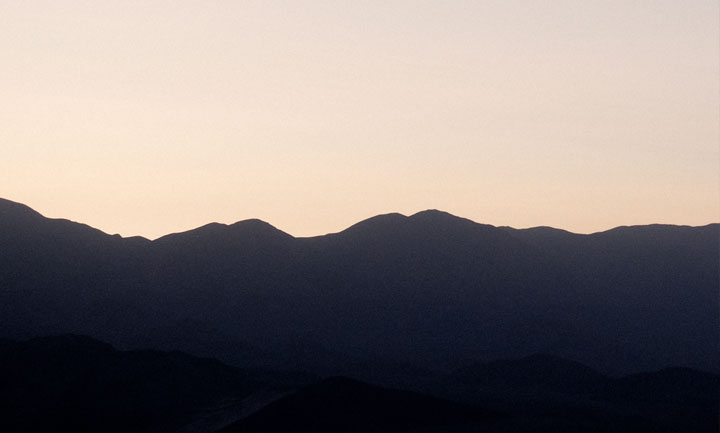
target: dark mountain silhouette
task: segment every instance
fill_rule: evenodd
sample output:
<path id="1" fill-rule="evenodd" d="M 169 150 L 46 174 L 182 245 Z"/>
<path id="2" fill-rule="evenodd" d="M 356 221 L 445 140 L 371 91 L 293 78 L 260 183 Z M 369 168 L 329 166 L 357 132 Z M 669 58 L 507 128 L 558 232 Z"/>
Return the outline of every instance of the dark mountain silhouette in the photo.
<path id="1" fill-rule="evenodd" d="M 708 408 L 717 408 L 720 388 L 720 377 L 714 374 L 681 367 L 672 367 L 655 372 L 647 372 L 630 375 L 614 380 L 608 385 L 604 387 L 599 396 L 608 399 L 622 401 L 649 402 L 661 402 L 670 405 L 691 405 Z"/>
<path id="2" fill-rule="evenodd" d="M 511 418 L 502 423 L 502 431 L 559 431 L 708 432 L 717 430 L 720 379 L 717 375 L 690 369 L 674 367 L 654 372 L 646 372 L 616 378 L 604 375 L 580 363 L 544 354 L 538 354 L 515 360 L 500 360 L 467 366 L 432 382 L 421 384 L 416 389 L 446 398 L 507 413 Z"/>
<path id="3" fill-rule="evenodd" d="M 474 393 L 488 391 L 497 394 L 497 390 L 517 392 L 522 395 L 539 393 L 544 395 L 552 393 L 573 394 L 587 393 L 604 387 L 608 378 L 596 371 L 580 363 L 566 360 L 550 355 L 538 354 L 515 360 L 499 360 L 486 363 L 477 364 L 460 369 L 443 379 L 453 384 L 452 388 L 457 389 L 461 387 L 471 389 Z"/>
<path id="4" fill-rule="evenodd" d="M 627 413 L 652 420 L 666 431 L 701 432 L 714 432 L 720 429 L 718 410 L 720 406 L 720 379 L 718 375 L 680 367 L 673 367 L 654 372 L 633 374 L 612 381 L 593 397 L 597 400 L 610 402 Z"/>
<path id="5" fill-rule="evenodd" d="M 605 376 L 579 363 L 551 356 L 539 354 L 516 360 L 499 360 L 468 367 L 442 378 L 432 385 L 417 386 L 423 393 L 383 388 L 340 377 L 329 378 L 269 404 L 257 412 L 223 429 L 218 433 L 269 431 L 280 433 L 291 432 L 402 432 L 411 431 L 434 432 L 544 432 L 548 431 L 565 432 L 712 432 L 718 429 L 717 405 L 720 379 L 717 375 L 684 368 L 673 368 L 615 378 Z"/>
<path id="6" fill-rule="evenodd" d="M 373 432 L 453 432 L 478 431 L 501 432 L 579 431 L 596 432 L 702 432 L 717 431 L 718 389 L 720 382 L 718 375 L 677 367 L 616 378 L 607 377 L 579 363 L 547 355 L 534 355 L 518 360 L 502 360 L 472 365 L 430 381 L 422 373 L 411 387 L 422 392 L 386 388 L 341 377 L 328 378 L 307 386 L 317 379 L 296 373 L 237 369 L 208 358 L 199 358 L 178 352 L 143 351 L 118 351 L 106 343 L 79 335 L 62 335 L 21 341 L 0 340 L 0 432 L 72 431 L 143 432 L 257 432 Z"/>
<path id="7" fill-rule="evenodd" d="M 241 399 L 266 385 L 243 371 L 223 364 L 212 359 L 194 357 L 178 352 L 138 351 L 120 352 L 109 345 L 86 337 L 71 335 L 35 338 L 24 342 L 3 341 L 0 345 L 0 431 L 7 432 L 65 431 L 80 432 L 107 432 L 170 431 L 191 421 L 194 412 L 209 406 Z"/>
<path id="8" fill-rule="evenodd" d="M 81 224 L 45 218 L 23 205 L 0 199 L 0 337 L 21 338 L 60 333 L 85 334 L 107 341 L 120 348 L 158 347 L 214 357 L 237 366 L 304 370 L 326 375 L 354 375 L 353 366 L 366 366 L 362 379 L 390 383 L 400 371 L 452 370 L 477 359 L 513 359 L 540 352 L 576 360 L 606 373 L 630 373 L 680 365 L 712 371 L 718 364 L 718 224 L 701 227 L 659 226 L 623 227 L 586 236 L 547 228 L 520 230 L 483 225 L 439 211 L 425 211 L 408 217 L 397 214 L 376 216 L 333 235 L 297 239 L 255 219 L 230 225 L 214 224 L 154 240 L 111 236 Z"/>
<path id="9" fill-rule="evenodd" d="M 383 388 L 341 377 L 332 377 L 302 389 L 269 405 L 246 418 L 221 430 L 220 433 L 247 432 L 301 432 L 305 433 L 338 432 L 381 432 L 385 433 L 419 431 L 427 432 L 458 431 L 453 429 L 483 428 L 500 418 L 500 414 L 485 410 L 407 391 Z"/>

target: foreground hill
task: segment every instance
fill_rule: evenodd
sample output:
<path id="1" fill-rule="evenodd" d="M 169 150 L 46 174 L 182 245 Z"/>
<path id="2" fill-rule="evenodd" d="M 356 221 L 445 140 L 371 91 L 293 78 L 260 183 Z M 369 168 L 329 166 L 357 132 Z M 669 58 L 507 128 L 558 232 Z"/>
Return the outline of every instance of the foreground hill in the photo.
<path id="1" fill-rule="evenodd" d="M 240 421 L 221 430 L 220 433 L 249 432 L 304 432 L 308 433 L 337 432 L 382 432 L 386 433 L 414 431 L 453 431 L 457 428 L 484 427 L 501 418 L 500 414 L 477 408 L 407 391 L 382 388 L 341 377 L 326 379 L 270 404 L 261 410 Z"/>
<path id="2" fill-rule="evenodd" d="M 469 365 L 451 374 L 417 378 L 406 385 L 414 391 L 388 388 L 340 377 L 319 380 L 294 373 L 241 370 L 207 358 L 199 358 L 178 352 L 142 351 L 118 351 L 106 343 L 76 334 L 35 338 L 21 342 L 0 340 L 0 432 L 139 432 L 148 433 L 275 432 L 441 432 L 487 431 L 492 432 L 612 432 L 717 432 L 718 389 L 720 380 L 717 375 L 678 367 L 614 378 L 605 376 L 581 364 L 548 355 L 536 355 L 514 360 L 500 360 Z"/>
<path id="3" fill-rule="evenodd" d="M 241 412 L 244 399 L 253 393 L 278 388 L 279 382 L 268 373 L 249 373 L 208 358 L 198 358 L 178 352 L 140 351 L 118 351 L 108 344 L 87 337 L 72 335 L 41 337 L 21 342 L 3 340 L 0 344 L 0 431 L 7 432 L 171 432 L 184 425 L 191 424 L 196 416 L 216 406 L 223 407 L 228 416 Z"/>
<path id="4" fill-rule="evenodd" d="M 295 238 L 255 219 L 230 225 L 214 224 L 154 240 L 111 236 L 81 224 L 45 218 L 22 204 L 0 200 L 0 336 L 20 338 L 64 332 L 90 335 L 124 348 L 180 349 L 200 356 L 213 356 L 238 366 L 302 369 L 322 374 L 354 374 L 363 365 L 362 378 L 376 380 L 426 370 L 453 369 L 477 359 L 513 359 L 540 352 L 576 360 L 604 372 L 629 373 L 679 365 L 710 370 L 718 365 L 717 271 L 719 227 L 650 226 L 624 227 L 590 235 L 579 235 L 547 228 L 520 230 L 483 225 L 439 211 L 425 211 L 409 217 L 397 214 L 376 216 L 335 234 L 310 238 Z"/>
<path id="5" fill-rule="evenodd" d="M 711 373 L 676 367 L 618 377 L 609 377 L 579 363 L 548 355 L 537 354 L 520 359 L 495 361 L 470 365 L 438 379 L 433 383 L 420 386 L 424 391 L 469 404 L 473 404 L 507 413 L 510 419 L 502 423 L 502 431 L 524 432 L 529 431 L 563 431 L 706 432 L 717 431 L 720 377 Z"/>
<path id="6" fill-rule="evenodd" d="M 222 429 L 219 433 L 252 432 L 298 433 L 303 432 L 507 432 L 521 433 L 538 432 L 637 432 L 670 433 L 679 431 L 696 433 L 715 432 L 718 428 L 717 408 L 720 379 L 717 375 L 684 368 L 673 368 L 615 378 L 605 376 L 581 364 L 551 356 L 539 354 L 516 360 L 500 360 L 469 366 L 445 377 L 438 377 L 434 384 L 416 384 L 415 388 L 424 390 L 419 393 L 379 387 L 341 377 L 328 378 L 269 404 L 260 410 Z"/>

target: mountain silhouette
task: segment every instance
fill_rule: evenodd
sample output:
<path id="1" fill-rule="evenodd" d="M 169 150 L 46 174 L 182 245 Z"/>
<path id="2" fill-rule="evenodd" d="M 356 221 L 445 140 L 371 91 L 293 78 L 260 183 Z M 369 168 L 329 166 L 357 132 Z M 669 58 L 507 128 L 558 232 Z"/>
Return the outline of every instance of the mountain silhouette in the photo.
<path id="1" fill-rule="evenodd" d="M 319 381 L 311 376 L 289 372 L 238 369 L 209 358 L 199 358 L 182 353 L 151 350 L 119 351 L 106 343 L 80 335 L 60 335 L 20 341 L 0 340 L 0 431 L 7 432 L 75 431 L 140 432 L 299 432 L 404 432 L 408 431 L 441 432 L 487 431 L 492 432 L 584 431 L 593 432 L 622 431 L 645 432 L 702 432 L 717 431 L 718 375 L 678 367 L 617 377 L 605 376 L 582 364 L 542 353 L 515 360 L 499 360 L 466 366 L 448 375 L 436 375 L 432 381 L 421 373 L 407 390 L 375 385 L 343 377 L 330 377 Z"/>
<path id="2" fill-rule="evenodd" d="M 459 386 L 472 388 L 473 392 L 485 390 L 490 390 L 494 392 L 499 389 L 507 390 L 515 390 L 525 393 L 563 393 L 574 394 L 591 392 L 604 386 L 607 379 L 604 375 L 580 363 L 566 360 L 555 356 L 543 354 L 535 354 L 521 359 L 513 360 L 500 360 L 463 367 L 445 378 Z"/>
<path id="3" fill-rule="evenodd" d="M 307 433 L 336 432 L 373 432 L 444 431 L 459 426 L 463 428 L 481 428 L 500 418 L 500 414 L 482 409 L 407 391 L 383 388 L 342 377 L 332 377 L 302 389 L 269 405 L 246 418 L 219 431 L 219 433 L 248 432 L 274 432 L 278 433 L 301 432 Z"/>
<path id="4" fill-rule="evenodd" d="M 114 236 L 75 222 L 46 218 L 22 204 L 0 199 L 0 337 L 20 339 L 59 333 L 91 335 L 122 349 L 159 348 L 213 357 L 240 367 L 303 370 L 323 375 L 352 375 L 350 365 L 378 366 L 376 378 L 368 366 L 362 379 L 384 381 L 399 371 L 451 371 L 478 359 L 518 359 L 538 352 L 576 360 L 603 373 L 624 374 L 680 366 L 716 371 L 718 363 L 717 273 L 719 225 L 693 227 L 661 225 L 622 227 L 586 236 L 549 228 L 517 229 L 484 225 L 432 209 L 409 216 L 390 214 L 370 218 L 336 234 L 297 239 L 257 219 L 229 225 L 213 224 L 153 240 Z"/>
<path id="5" fill-rule="evenodd" d="M 178 352 L 140 351 L 118 352 L 110 345 L 87 337 L 74 335 L 47 336 L 21 342 L 7 341 L 0 342 L 0 429 L 4 432 L 31 432 L 40 431 L 97 432 L 171 431 L 191 421 L 193 413 L 208 406 L 231 400 L 238 400 L 265 386 L 263 382 L 250 377 L 249 373 L 223 364 L 213 359 L 194 357 Z"/>
<path id="6" fill-rule="evenodd" d="M 618 377 L 606 376 L 580 363 L 545 354 L 536 354 L 524 358 L 477 363 L 464 367 L 452 373 L 415 387 L 424 392 L 506 413 L 510 417 L 501 423 L 504 428 L 499 431 L 562 431 L 705 432 L 716 431 L 718 427 L 717 407 L 720 402 L 720 377 L 714 374 L 680 367 L 675 367 Z"/>

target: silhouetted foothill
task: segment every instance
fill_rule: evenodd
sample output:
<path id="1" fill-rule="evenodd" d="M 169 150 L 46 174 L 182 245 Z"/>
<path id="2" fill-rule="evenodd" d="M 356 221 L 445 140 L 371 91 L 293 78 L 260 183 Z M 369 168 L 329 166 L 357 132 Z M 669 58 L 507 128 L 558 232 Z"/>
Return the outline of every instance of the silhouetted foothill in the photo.
<path id="1" fill-rule="evenodd" d="M 117 351 L 110 345 L 87 337 L 74 335 L 35 338 L 22 342 L 5 341 L 0 344 L 0 430 L 7 432 L 35 431 L 110 432 L 170 431 L 189 422 L 194 411 L 225 400 L 241 398 L 263 386 L 263 382 L 250 378 L 247 372 L 225 365 L 215 360 L 195 357 L 178 352 L 140 351 Z"/>
<path id="2" fill-rule="evenodd" d="M 331 432 L 394 432 L 419 431 L 453 431 L 446 429 L 460 428 L 483 427 L 502 417 L 499 413 L 411 392 L 378 387 L 342 377 L 333 377 L 300 390 L 271 404 L 245 419 L 222 430 L 221 433 L 244 432 L 306 432 L 310 433 Z"/>

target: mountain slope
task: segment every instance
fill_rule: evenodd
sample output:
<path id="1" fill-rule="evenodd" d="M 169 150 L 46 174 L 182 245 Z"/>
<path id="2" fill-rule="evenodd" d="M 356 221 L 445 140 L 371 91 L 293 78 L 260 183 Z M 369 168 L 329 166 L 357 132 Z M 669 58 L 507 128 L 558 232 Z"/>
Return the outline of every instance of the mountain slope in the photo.
<path id="1" fill-rule="evenodd" d="M 470 425 L 481 428 L 500 418 L 499 414 L 481 409 L 411 392 L 382 388 L 341 377 L 333 377 L 302 389 L 267 406 L 249 417 L 223 429 L 218 433 L 248 432 L 265 432 L 270 431 L 278 433 L 300 432 L 307 433 L 336 432 L 368 432 L 445 431 L 460 426 Z"/>
<path id="2" fill-rule="evenodd" d="M 511 359 L 540 352 L 577 360 L 605 372 L 622 373 L 652 370 L 675 365 L 712 370 L 718 364 L 717 275 L 719 225 L 701 227 L 659 226 L 624 227 L 591 235 L 578 235 L 546 228 L 519 230 L 483 225 L 439 211 L 426 211 L 410 216 L 391 214 L 371 218 L 337 234 L 297 239 L 255 219 L 231 225 L 213 224 L 153 241 L 108 235 L 75 222 L 47 219 L 24 206 L 0 200 L 0 337 L 24 338 L 62 332 L 91 335 L 123 348 L 157 347 L 179 349 L 248 367 L 266 366 L 308 370 L 325 375 L 348 374 L 347 365 L 412 365 L 421 369 L 454 369 L 475 359 Z M 189 322 L 198 332 L 184 332 Z"/>
<path id="3" fill-rule="evenodd" d="M 264 386 L 245 372 L 211 359 L 199 358 L 176 352 L 140 351 L 120 352 L 109 345 L 84 336 L 62 335 L 58 336 L 37 338 L 22 342 L 5 341 L 0 344 L 0 430 L 7 432 L 62 431 L 83 432 L 103 431 L 107 432 L 170 431 L 191 421 L 193 412 L 222 401 L 238 400 Z"/>
<path id="4" fill-rule="evenodd" d="M 717 375 L 690 369 L 677 367 L 619 377 L 608 377 L 582 364 L 553 356 L 538 354 L 523 358 L 472 364 L 434 381 L 419 385 L 418 390 L 447 398 L 507 413 L 510 417 L 502 423 L 506 431 L 522 432 L 529 431 L 571 431 L 702 432 L 716 431 L 718 427 L 717 407 L 720 402 L 718 391 L 720 379 Z"/>
<path id="5" fill-rule="evenodd" d="M 608 378 L 598 372 L 579 363 L 566 360 L 551 355 L 537 354 L 515 360 L 499 360 L 491 362 L 478 364 L 462 368 L 448 376 L 445 380 L 457 384 L 452 388 L 465 387 L 471 388 L 475 392 L 504 390 L 529 394 L 547 394 L 551 393 L 578 394 L 586 393 L 602 388 Z"/>

